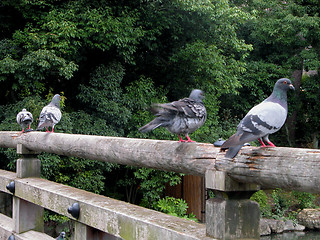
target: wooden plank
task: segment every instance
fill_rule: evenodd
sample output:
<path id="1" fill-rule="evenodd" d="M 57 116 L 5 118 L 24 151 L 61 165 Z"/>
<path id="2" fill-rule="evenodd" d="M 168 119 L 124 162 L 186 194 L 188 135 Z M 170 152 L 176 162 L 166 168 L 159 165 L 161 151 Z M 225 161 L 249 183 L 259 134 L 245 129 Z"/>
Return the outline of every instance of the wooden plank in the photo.
<path id="1" fill-rule="evenodd" d="M 152 210 L 144 208 L 127 203 L 91 193 L 64 185 L 51 182 L 44 179 L 34 178 L 15 179 L 16 191 L 15 195 L 20 198 L 74 219 L 67 211 L 68 207 L 77 202 L 80 206 L 80 216 L 77 221 L 101 231 L 109 233 L 115 236 L 125 239 L 152 239 L 156 240 L 169 239 L 185 240 L 198 239 L 213 239 L 206 236 L 205 225 L 197 223 L 165 214 Z"/>
<path id="2" fill-rule="evenodd" d="M 8 239 L 10 235 L 11 236 L 14 229 L 13 219 L 5 215 L 1 214 L 0 215 L 0 239 Z"/>
<path id="3" fill-rule="evenodd" d="M 188 214 L 192 213 L 195 214 L 198 219 L 203 223 L 205 219 L 204 212 L 205 205 L 204 207 L 205 201 L 205 188 L 204 181 L 203 177 L 198 176 L 186 175 L 185 177 L 184 175 L 183 188 L 183 198 L 188 204 L 188 208 L 187 212 Z"/>
<path id="4" fill-rule="evenodd" d="M 133 166 L 146 167 L 157 169 L 184 173 L 194 175 L 204 175 L 207 168 L 210 166 L 214 167 L 215 157 L 220 148 L 215 148 L 212 144 L 198 143 L 180 143 L 176 141 L 166 141 L 142 139 L 111 137 L 84 135 L 38 132 L 32 132 L 21 134 L 14 132 L 0 132 L 0 147 L 13 147 L 20 143 L 30 150 L 37 152 L 47 152 L 62 155 L 78 157 L 127 165 Z"/>
<path id="5" fill-rule="evenodd" d="M 45 240 L 53 240 L 55 239 L 44 233 L 33 231 L 29 231 L 22 234 L 18 234 L 14 233 L 14 223 L 12 218 L 5 216 L 7 215 L 0 214 L 0 239 L 7 240 L 13 233 L 14 235 L 16 240 L 34 240 L 38 239 Z"/>
<path id="6" fill-rule="evenodd" d="M 230 159 L 224 158 L 223 154 L 219 154 L 216 161 L 217 170 L 226 171 L 231 178 L 239 182 L 246 183 L 252 183 L 260 185 L 264 189 L 269 189 L 280 188 L 288 190 L 294 190 L 315 193 L 320 193 L 320 150 L 310 149 L 276 147 L 278 148 L 244 148 L 238 156 L 234 159 Z"/>
<path id="7" fill-rule="evenodd" d="M 12 195 L 12 193 L 6 189 L 6 186 L 16 178 L 16 173 L 8 171 L 2 170 L 0 168 L 0 191 L 3 192 L 7 193 Z"/>
<path id="8" fill-rule="evenodd" d="M 19 143 L 23 145 L 30 150 L 38 152 L 48 152 L 57 154 L 98 160 L 127 165 L 145 167 L 169 171 L 173 171 L 192 175 L 203 176 L 208 169 L 224 171 L 235 180 L 244 183 L 252 183 L 261 185 L 262 188 L 280 188 L 288 190 L 294 190 L 317 193 L 320 193 L 320 150 L 293 148 L 268 148 L 244 147 L 235 159 L 224 159 L 224 153 L 219 153 L 220 149 L 215 147 L 211 144 L 197 143 L 179 143 L 175 141 L 165 141 L 141 139 L 123 138 L 55 133 L 34 132 L 19 134 L 16 132 L 0 132 L 0 147 L 10 147 L 15 146 Z"/>
<path id="9" fill-rule="evenodd" d="M 15 239 L 18 240 L 37 240 L 35 239 L 42 240 L 54 240 L 56 239 L 44 233 L 39 232 L 30 230 L 32 231 L 29 231 L 21 234 L 15 235 Z"/>

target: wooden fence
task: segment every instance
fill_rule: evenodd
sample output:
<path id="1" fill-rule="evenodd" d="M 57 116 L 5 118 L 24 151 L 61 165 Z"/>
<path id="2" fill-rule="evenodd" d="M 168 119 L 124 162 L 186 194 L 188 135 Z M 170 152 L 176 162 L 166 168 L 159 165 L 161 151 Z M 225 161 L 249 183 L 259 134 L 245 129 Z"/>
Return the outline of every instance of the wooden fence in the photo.
<path id="1" fill-rule="evenodd" d="M 55 133 L 33 132 L 21 134 L 16 132 L 0 132 L 0 148 L 16 148 L 21 157 L 17 162 L 17 173 L 0 170 L 0 191 L 13 195 L 13 218 L 0 214 L 0 239 L 6 239 L 13 234 L 16 239 L 53 239 L 43 233 L 43 208 L 48 209 L 68 217 L 75 221 L 75 239 L 179 239 L 231 239 L 244 238 L 259 239 L 259 219 L 260 215 L 258 205 L 248 199 L 252 193 L 261 188 L 274 188 L 278 187 L 290 190 L 297 190 L 320 193 L 320 151 L 307 149 L 273 148 L 246 148 L 242 150 L 238 157 L 232 160 L 223 158 L 224 154 L 211 144 L 197 143 L 180 143 L 172 141 L 165 141 L 67 134 Z M 38 152 L 45 152 L 134 166 L 145 167 L 201 176 L 205 178 L 206 188 L 214 191 L 216 198 L 206 200 L 206 224 L 196 223 L 116 200 L 45 180 L 40 178 L 40 161 L 35 157 Z M 75 203 L 80 205 L 80 216 L 73 217 L 67 209 Z M 11 194 L 6 187 L 10 182 L 14 182 L 15 191 Z"/>

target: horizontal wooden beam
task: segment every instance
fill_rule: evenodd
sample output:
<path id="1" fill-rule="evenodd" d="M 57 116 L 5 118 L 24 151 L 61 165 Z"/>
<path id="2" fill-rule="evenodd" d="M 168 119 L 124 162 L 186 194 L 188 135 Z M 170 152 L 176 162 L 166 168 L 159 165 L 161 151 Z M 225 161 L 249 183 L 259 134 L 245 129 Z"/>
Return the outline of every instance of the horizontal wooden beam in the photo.
<path id="1" fill-rule="evenodd" d="M 206 237 L 205 225 L 197 223 L 155 211 L 117 200 L 91 193 L 78 189 L 39 178 L 25 178 L 21 179 L 15 178 L 15 196 L 68 217 L 91 227 L 124 239 L 153 239 L 157 240 L 168 239 L 195 240 L 206 239 L 208 240 L 213 238 Z M 77 220 L 69 214 L 67 210 L 73 203 L 78 203 L 80 207 L 80 215 Z"/>
<path id="2" fill-rule="evenodd" d="M 220 149 L 213 146 L 213 144 L 203 143 L 179 143 L 176 141 L 170 141 L 126 138 L 82 135 L 55 133 L 33 132 L 21 134 L 16 132 L 0 132 L 0 147 L 16 147 L 18 143 L 29 149 L 36 152 L 46 152 L 69 156 L 79 157 L 133 166 L 145 167 L 188 174 L 201 176 L 205 176 L 206 170 L 215 170 L 224 172 L 234 180 L 243 183 L 251 183 L 261 185 L 261 188 L 268 189 L 281 188 L 289 190 L 295 190 L 316 193 L 320 193 L 320 150 L 295 148 L 284 148 L 280 147 L 274 148 L 243 147 L 243 148 L 235 159 L 226 159 Z"/>
<path id="3" fill-rule="evenodd" d="M 12 195 L 12 193 L 6 189 L 6 186 L 12 181 L 16 178 L 16 174 L 15 172 L 11 172 L 3 170 L 0 169 L 0 191 L 3 192 L 7 193 Z"/>
<path id="4" fill-rule="evenodd" d="M 168 141 L 128 138 L 112 137 L 85 135 L 37 132 L 22 133 L 12 132 L 0 132 L 0 147 L 10 148 L 15 147 L 20 143 L 28 149 L 37 152 L 47 152 L 61 155 L 78 157 L 126 165 L 151 168 L 188 174 L 203 176 L 207 168 L 214 165 L 216 156 L 220 148 L 214 148 L 212 144 L 198 143 L 180 143 L 176 141 Z"/>
<path id="5" fill-rule="evenodd" d="M 13 219 L 5 215 L 1 214 L 0 215 L 0 239 L 6 240 L 12 235 L 16 236 L 15 237 L 15 240 L 34 240 L 38 239 L 45 240 L 53 240 L 56 238 L 53 238 L 44 233 L 42 233 L 34 231 L 28 231 L 24 233 L 20 234 L 18 234 L 14 233 L 14 226 Z"/>
<path id="6" fill-rule="evenodd" d="M 230 177 L 238 182 L 258 184 L 264 189 L 271 189 L 280 188 L 288 190 L 294 190 L 315 193 L 320 193 L 320 150 L 313 149 L 291 148 L 280 147 L 272 148 L 260 148 L 244 147 L 239 155 L 234 159 L 226 159 L 220 153 L 216 160 L 216 169 L 222 171 L 227 172 Z"/>

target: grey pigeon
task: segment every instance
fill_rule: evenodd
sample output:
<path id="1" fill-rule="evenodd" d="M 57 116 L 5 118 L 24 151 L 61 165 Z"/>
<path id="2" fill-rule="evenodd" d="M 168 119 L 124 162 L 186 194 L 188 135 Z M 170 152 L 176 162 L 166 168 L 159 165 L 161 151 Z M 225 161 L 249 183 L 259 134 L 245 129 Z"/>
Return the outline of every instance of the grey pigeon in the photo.
<path id="1" fill-rule="evenodd" d="M 155 114 L 156 118 L 138 130 L 143 133 L 154 130 L 159 127 L 164 127 L 172 133 L 177 134 L 179 138 L 179 142 L 185 142 L 180 135 L 183 134 L 187 137 L 187 142 L 193 142 L 187 134 L 192 133 L 203 125 L 206 119 L 207 114 L 206 109 L 202 101 L 204 97 L 204 93 L 198 89 L 193 89 L 189 97 L 190 98 L 184 98 L 170 103 L 160 104 L 153 104 L 151 111 Z"/>
<path id="2" fill-rule="evenodd" d="M 65 239 L 65 232 L 61 232 L 57 238 L 55 239 L 57 240 L 61 240 Z"/>
<path id="3" fill-rule="evenodd" d="M 262 145 L 261 147 L 267 147 L 263 141 L 263 140 L 267 142 L 269 147 L 275 147 L 275 145 L 269 140 L 268 135 L 277 132 L 284 124 L 286 120 L 288 111 L 287 104 L 287 91 L 290 89 L 294 90 L 294 87 L 289 79 L 285 78 L 281 78 L 276 82 L 272 93 L 269 97 L 259 104 L 253 107 L 247 114 L 240 122 L 237 128 L 237 132 L 228 139 L 221 147 L 222 151 L 228 149 L 225 157 L 230 158 L 234 158 L 238 153 L 241 148 L 245 143 L 253 141 L 258 139 Z"/>
<path id="4" fill-rule="evenodd" d="M 28 126 L 28 130 L 25 132 L 30 131 L 31 124 L 33 121 L 33 117 L 31 113 L 25 109 L 22 109 L 22 111 L 18 113 L 16 117 L 17 123 L 21 126 L 22 130 L 23 133 Z"/>
<path id="5" fill-rule="evenodd" d="M 48 133 L 49 131 L 49 129 L 47 128 L 51 127 L 52 128 L 51 132 L 54 132 L 54 127 L 60 120 L 62 116 L 60 109 L 60 102 L 61 98 L 59 94 L 54 95 L 54 96 L 49 104 L 43 108 L 40 114 L 38 128 L 37 126 L 37 130 L 42 130 L 40 129 L 46 128 L 47 130 Z"/>

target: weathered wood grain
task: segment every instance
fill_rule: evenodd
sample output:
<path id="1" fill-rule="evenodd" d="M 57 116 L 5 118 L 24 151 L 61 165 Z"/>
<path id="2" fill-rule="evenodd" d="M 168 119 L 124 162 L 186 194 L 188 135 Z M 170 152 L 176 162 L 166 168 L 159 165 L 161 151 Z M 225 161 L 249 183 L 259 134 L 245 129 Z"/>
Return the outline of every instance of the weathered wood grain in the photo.
<path id="1" fill-rule="evenodd" d="M 14 223 L 13 219 L 5 215 L 1 214 L 0 215 L 0 239 L 6 240 L 7 239 L 13 234 L 12 231 L 14 228 Z M 44 233 L 33 231 L 29 231 L 21 234 L 14 233 L 15 239 L 16 240 L 34 240 L 38 239 L 45 240 L 52 240 L 56 239 L 49 236 Z"/>
<path id="2" fill-rule="evenodd" d="M 320 193 L 320 150 L 310 149 L 276 147 L 278 148 L 244 148 L 238 156 L 233 160 L 224 158 L 223 155 L 219 155 L 216 161 L 216 169 L 222 171 L 226 171 L 230 177 L 237 181 L 245 183 L 254 183 L 260 185 L 264 189 L 269 189 L 280 188 L 288 190 L 295 190 L 314 193 Z"/>
<path id="3" fill-rule="evenodd" d="M 144 167 L 195 175 L 203 176 L 208 167 L 214 167 L 216 154 L 219 152 L 219 148 L 215 148 L 212 144 L 198 143 L 180 143 L 176 141 L 168 141 L 128 138 L 82 135 L 57 133 L 31 132 L 22 134 L 14 132 L 0 132 L 0 147 L 5 147 L 9 148 L 14 147 L 19 143 L 23 144 L 28 149 L 38 152 L 47 152 L 62 155 L 78 157 L 115 163 L 126 165 Z"/>
<path id="4" fill-rule="evenodd" d="M 67 211 L 68 207 L 77 202 L 80 207 L 80 215 L 77 221 L 91 227 L 124 239 L 149 239 L 160 240 L 164 239 L 187 240 L 209 240 L 213 238 L 206 237 L 205 225 L 148 209 L 128 203 L 78 189 L 38 178 L 15 179 L 16 187 L 16 192 L 15 196 L 58 213 L 74 219 Z"/>
<path id="5" fill-rule="evenodd" d="M 263 188 L 268 189 L 281 188 L 289 190 L 296 190 L 308 192 L 320 193 L 320 150 L 311 149 L 289 148 L 268 148 L 244 147 L 235 159 L 225 159 L 219 148 L 214 147 L 212 144 L 200 143 L 179 143 L 176 141 L 168 141 L 111 137 L 37 132 L 33 132 L 21 134 L 16 132 L 0 132 L 0 147 L 10 148 L 15 147 L 18 143 L 22 144 L 27 148 L 33 151 L 40 152 L 48 152 L 62 155 L 79 157 L 133 166 L 145 167 L 194 175 L 205 176 L 206 169 L 210 169 L 227 172 L 230 177 L 238 182 L 259 184 Z"/>

